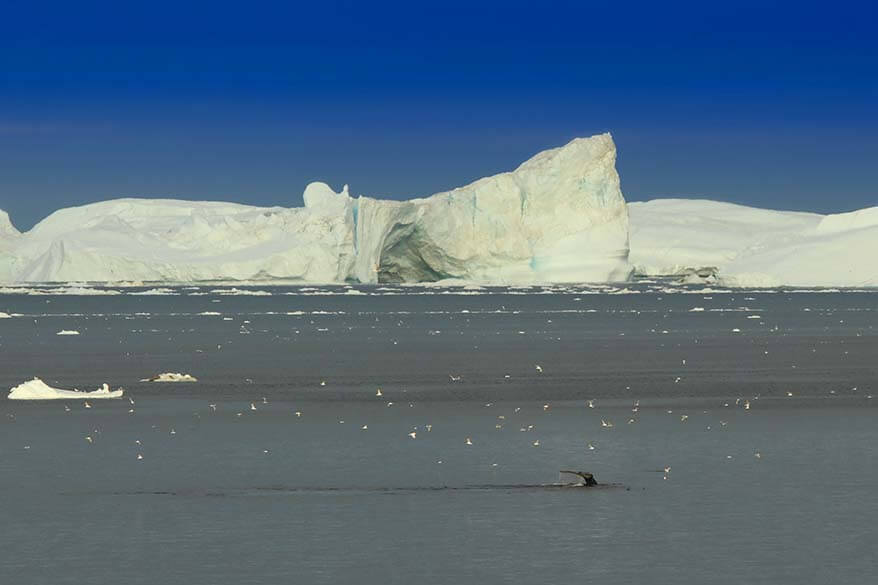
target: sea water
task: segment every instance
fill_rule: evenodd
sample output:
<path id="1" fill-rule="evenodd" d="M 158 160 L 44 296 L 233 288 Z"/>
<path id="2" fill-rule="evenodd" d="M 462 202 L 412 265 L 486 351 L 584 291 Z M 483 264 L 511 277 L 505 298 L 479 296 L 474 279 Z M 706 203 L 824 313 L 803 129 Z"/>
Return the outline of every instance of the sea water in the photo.
<path id="1" fill-rule="evenodd" d="M 875 408 L 878 292 L 868 291 L 729 290 L 644 283 L 612 287 L 371 287 L 255 286 L 28 288 L 0 294 L 0 353 L 0 387 L 7 389 L 37 375 L 52 386 L 92 390 L 104 382 L 127 391 L 122 400 L 0 402 L 0 583 L 554 583 L 584 580 L 606 583 L 866 583 L 874 579 L 878 428 Z M 561 468 L 593 472 L 598 488 L 556 488 Z M 139 381 L 163 372 L 192 373 L 198 383 L 152 383 Z"/>

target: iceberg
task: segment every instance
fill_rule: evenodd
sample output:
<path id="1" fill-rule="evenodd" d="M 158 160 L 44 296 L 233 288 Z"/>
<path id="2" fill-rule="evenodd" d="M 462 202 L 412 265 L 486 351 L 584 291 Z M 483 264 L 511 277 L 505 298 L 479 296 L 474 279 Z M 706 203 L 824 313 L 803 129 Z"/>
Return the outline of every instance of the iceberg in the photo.
<path id="1" fill-rule="evenodd" d="M 255 280 L 331 283 L 425 282 L 452 279 L 497 283 L 613 281 L 628 277 L 628 214 L 615 166 L 616 147 L 609 133 L 571 141 L 565 146 L 541 152 L 512 171 L 478 180 L 472 184 L 424 198 L 398 202 L 351 195 L 347 186 L 337 193 L 324 183 L 311 183 L 304 191 L 304 208 L 259 207 L 229 203 L 149 199 L 119 199 L 56 211 L 24 234 L 15 230 L 4 212 L 0 217 L 0 282 L 93 282 L 148 281 L 173 282 Z"/>
<path id="2" fill-rule="evenodd" d="M 478 180 L 466 186 L 418 199 L 395 201 L 352 195 L 347 185 L 339 192 L 318 181 L 305 187 L 303 208 L 261 207 L 231 203 L 151 199 L 120 199 L 58 210 L 25 233 L 16 230 L 5 212 L 0 211 L 0 283 L 171 283 L 207 282 L 350 283 L 472 283 L 513 285 L 626 281 L 633 275 L 673 275 L 682 283 L 716 283 L 727 286 L 878 286 L 878 207 L 830 215 L 769 210 L 698 199 L 664 199 L 626 204 L 615 165 L 617 150 L 610 134 L 600 134 L 539 153 L 514 170 Z M 120 294 L 119 290 L 69 286 L 29 294 Z M 211 294 L 267 295 L 271 292 L 236 288 Z M 26 293 L 20 286 L 0 286 L 0 294 Z M 167 288 L 155 288 L 136 294 L 172 294 Z"/>
<path id="3" fill-rule="evenodd" d="M 156 375 L 149 378 L 139 380 L 142 382 L 197 382 L 197 378 L 189 374 L 168 372 Z"/>
<path id="4" fill-rule="evenodd" d="M 48 385 L 39 378 L 34 378 L 10 389 L 7 399 L 13 400 L 45 400 L 68 399 L 99 399 L 122 398 L 124 391 L 122 387 L 112 392 L 105 382 L 100 389 L 92 391 L 69 390 L 54 388 Z"/>
<path id="5" fill-rule="evenodd" d="M 661 199 L 640 203 L 630 202 L 630 261 L 636 273 L 643 275 L 692 275 L 703 270 L 703 276 L 717 276 L 720 284 L 741 287 L 786 286 L 878 286 L 878 206 L 847 213 L 825 215 L 803 212 L 774 211 L 715 201 L 687 199 Z"/>

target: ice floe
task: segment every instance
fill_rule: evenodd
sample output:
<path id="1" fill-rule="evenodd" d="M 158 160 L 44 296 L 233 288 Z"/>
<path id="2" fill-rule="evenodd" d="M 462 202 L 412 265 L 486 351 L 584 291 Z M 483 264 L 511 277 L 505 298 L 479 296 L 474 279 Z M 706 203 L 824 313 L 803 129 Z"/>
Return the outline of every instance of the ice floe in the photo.
<path id="1" fill-rule="evenodd" d="M 119 398 L 123 396 L 124 390 L 121 388 L 111 391 L 105 382 L 98 390 L 90 391 L 68 390 L 51 387 L 38 377 L 34 378 L 10 389 L 7 399 L 13 400 L 44 400 L 67 399 L 100 399 Z"/>

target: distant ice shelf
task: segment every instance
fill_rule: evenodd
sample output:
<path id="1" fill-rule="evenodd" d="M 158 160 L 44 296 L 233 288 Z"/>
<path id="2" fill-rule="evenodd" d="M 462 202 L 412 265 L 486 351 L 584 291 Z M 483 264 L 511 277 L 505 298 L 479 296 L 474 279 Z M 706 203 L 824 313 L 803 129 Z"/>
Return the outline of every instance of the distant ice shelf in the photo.
<path id="1" fill-rule="evenodd" d="M 848 213 L 825 215 L 811 213 L 766 210 L 715 201 L 688 199 L 659 199 L 641 203 L 633 202 L 628 205 L 631 223 L 629 261 L 638 275 L 681 275 L 695 282 L 713 279 L 724 286 L 751 287 L 780 286 L 840 286 L 849 287 L 878 286 L 878 206 Z"/>

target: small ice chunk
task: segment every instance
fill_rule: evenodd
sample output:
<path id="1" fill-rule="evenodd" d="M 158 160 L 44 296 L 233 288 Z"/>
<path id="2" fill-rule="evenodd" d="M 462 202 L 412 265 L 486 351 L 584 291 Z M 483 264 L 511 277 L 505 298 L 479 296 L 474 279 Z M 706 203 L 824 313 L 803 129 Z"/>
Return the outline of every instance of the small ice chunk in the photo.
<path id="1" fill-rule="evenodd" d="M 197 382 L 197 378 L 196 378 L 190 374 L 169 372 L 165 372 L 148 378 L 139 380 L 142 382 Z"/>

